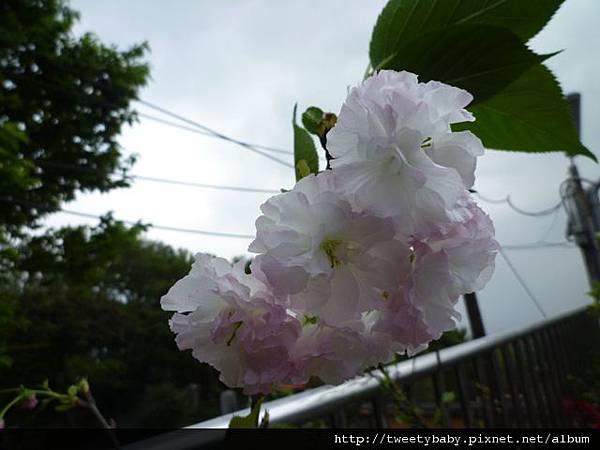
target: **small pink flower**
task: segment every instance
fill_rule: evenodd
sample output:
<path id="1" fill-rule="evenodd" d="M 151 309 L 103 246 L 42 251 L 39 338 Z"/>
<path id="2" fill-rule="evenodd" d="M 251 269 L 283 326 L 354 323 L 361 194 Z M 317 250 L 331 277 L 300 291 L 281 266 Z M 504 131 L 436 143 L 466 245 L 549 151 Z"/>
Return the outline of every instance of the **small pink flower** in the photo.
<path id="1" fill-rule="evenodd" d="M 35 409 L 39 402 L 35 394 L 31 394 L 30 396 L 26 398 L 19 404 L 19 408 L 25 410 L 31 410 Z"/>

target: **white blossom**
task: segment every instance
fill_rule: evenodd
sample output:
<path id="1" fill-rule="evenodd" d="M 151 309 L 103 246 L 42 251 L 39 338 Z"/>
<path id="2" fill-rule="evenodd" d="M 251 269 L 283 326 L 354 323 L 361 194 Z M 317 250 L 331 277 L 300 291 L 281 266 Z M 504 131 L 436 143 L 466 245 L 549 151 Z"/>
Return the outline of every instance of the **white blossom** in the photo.
<path id="1" fill-rule="evenodd" d="M 332 169 L 300 180 L 292 190 L 269 198 L 261 207 L 262 214 L 256 221 L 256 237 L 248 249 L 257 255 L 251 265 L 251 274 L 245 274 L 243 262 L 232 265 L 223 259 L 198 254 L 189 274 L 177 282 L 161 300 L 163 309 L 175 312 L 170 323 L 180 350 L 191 349 L 194 357 L 219 369 L 222 381 L 230 387 L 242 387 L 247 394 L 266 393 L 281 383 L 303 383 L 315 376 L 328 383 L 339 383 L 379 364 L 390 362 L 396 353 L 414 354 L 427 348 L 428 344 L 456 326 L 459 315 L 455 307 L 460 296 L 483 288 L 493 273 L 497 248 L 492 221 L 471 198 L 467 190 L 475 182 L 476 159 L 484 153 L 481 141 L 469 131 L 453 132 L 450 124 L 475 120 L 464 108 L 473 98 L 466 91 L 437 82 L 419 83 L 416 75 L 406 72 L 381 71 L 350 91 L 334 128 L 327 134 L 327 146 L 333 158 Z"/>
<path id="2" fill-rule="evenodd" d="M 162 309 L 176 312 L 170 321 L 171 329 L 175 333 L 178 347 L 182 350 L 191 349 L 194 357 L 200 361 L 208 363 L 220 371 L 222 381 L 230 387 L 242 387 L 247 394 L 268 393 L 273 387 L 290 379 L 293 374 L 293 365 L 288 356 L 300 333 L 300 324 L 273 296 L 257 279 L 244 273 L 242 261 L 232 267 L 225 259 L 199 254 L 189 274 L 177 282 L 161 300 Z"/>
<path id="3" fill-rule="evenodd" d="M 300 181 L 293 190 L 271 198 L 261 207 L 263 214 L 257 221 L 257 235 L 249 250 L 260 254 L 255 258 L 252 270 L 264 275 L 266 281 L 278 295 L 288 295 L 290 306 L 306 315 L 316 316 L 330 324 L 334 324 L 360 318 L 362 312 L 376 307 L 381 301 L 380 291 L 385 290 L 391 281 L 391 275 L 385 255 L 370 252 L 376 244 L 392 241 L 395 233 L 393 222 L 367 213 L 356 212 L 343 196 L 322 186 L 334 184 L 332 173 L 326 173 L 316 176 L 309 176 Z"/>
<path id="4" fill-rule="evenodd" d="M 482 153 L 481 142 L 470 133 L 451 133 L 450 124 L 474 119 L 464 108 L 473 98 L 466 91 L 437 82 L 419 83 L 416 76 L 407 72 L 381 71 L 350 91 L 342 108 L 336 125 L 327 136 L 328 149 L 334 158 L 331 163 L 346 193 L 355 194 L 358 207 L 388 217 L 400 217 L 408 234 L 427 223 L 449 220 L 449 213 L 465 189 L 473 183 L 476 157 Z"/>

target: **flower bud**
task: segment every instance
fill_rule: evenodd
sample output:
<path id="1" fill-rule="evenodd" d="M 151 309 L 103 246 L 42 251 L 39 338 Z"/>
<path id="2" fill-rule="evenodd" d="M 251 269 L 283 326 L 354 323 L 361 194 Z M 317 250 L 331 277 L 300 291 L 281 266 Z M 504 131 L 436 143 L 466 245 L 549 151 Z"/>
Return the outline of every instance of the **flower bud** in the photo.
<path id="1" fill-rule="evenodd" d="M 76 397 L 79 389 L 78 390 L 78 386 L 74 385 L 72 385 L 68 387 L 67 393 L 69 396 L 70 397 Z"/>
<path id="2" fill-rule="evenodd" d="M 31 395 L 22 400 L 19 405 L 19 408 L 25 410 L 31 410 L 35 409 L 39 402 L 35 394 L 31 394 Z"/>
<path id="3" fill-rule="evenodd" d="M 80 391 L 84 393 L 85 394 L 89 392 L 90 390 L 89 384 L 86 378 L 82 378 L 78 384 Z"/>

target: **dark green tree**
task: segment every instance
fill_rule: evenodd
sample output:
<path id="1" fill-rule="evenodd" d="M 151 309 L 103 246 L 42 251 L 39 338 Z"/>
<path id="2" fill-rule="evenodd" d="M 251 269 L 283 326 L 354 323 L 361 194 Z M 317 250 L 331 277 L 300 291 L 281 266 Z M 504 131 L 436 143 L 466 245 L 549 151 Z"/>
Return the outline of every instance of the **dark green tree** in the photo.
<path id="1" fill-rule="evenodd" d="M 4 293 L 18 299 L 14 320 L 7 323 L 7 354 L 13 365 L 0 371 L 0 387 L 40 384 L 46 377 L 58 388 L 64 388 L 80 377 L 87 376 L 100 408 L 107 417 L 114 417 L 120 425 L 179 426 L 216 414 L 220 387 L 216 372 L 194 360 L 188 353 L 179 352 L 167 324 L 170 314 L 160 310 L 159 300 L 172 284 L 188 272 L 192 259 L 188 252 L 174 249 L 161 243 L 143 240 L 143 225 L 128 227 L 107 216 L 96 226 L 65 228 L 22 240 L 14 273 L 17 279 L 11 286 L 12 292 Z M 197 406 L 194 411 L 185 390 L 192 384 L 197 385 Z M 55 415 L 36 419 L 36 424 L 43 424 L 45 420 L 62 420 Z"/>
<path id="2" fill-rule="evenodd" d="M 127 171 L 133 162 L 132 158 L 123 156 L 116 139 L 123 125 L 135 121 L 135 114 L 129 105 L 148 78 L 148 66 L 143 60 L 147 44 L 135 45 L 124 51 L 100 43 L 90 33 L 76 39 L 70 30 L 79 16 L 62 0 L 3 0 L 0 6 L 0 368 L 12 362 L 6 351 L 8 323 L 17 323 L 14 310 L 17 306 L 16 288 L 21 282 L 15 268 L 18 255 L 18 239 L 25 236 L 27 228 L 36 226 L 41 216 L 59 209 L 62 202 L 73 199 L 78 191 L 103 191 L 128 185 Z"/>
<path id="3" fill-rule="evenodd" d="M 11 237 L 19 234 L 23 226 L 33 226 L 42 215 L 59 209 L 61 202 L 72 200 L 78 191 L 104 191 L 128 185 L 127 172 L 134 160 L 123 156 L 116 139 L 123 125 L 135 120 L 135 112 L 129 107 L 148 78 L 148 66 L 143 60 L 147 44 L 135 45 L 124 51 L 102 44 L 90 33 L 77 38 L 70 32 L 78 14 L 69 8 L 63 0 L 3 0 L 0 4 L 0 232 Z"/>

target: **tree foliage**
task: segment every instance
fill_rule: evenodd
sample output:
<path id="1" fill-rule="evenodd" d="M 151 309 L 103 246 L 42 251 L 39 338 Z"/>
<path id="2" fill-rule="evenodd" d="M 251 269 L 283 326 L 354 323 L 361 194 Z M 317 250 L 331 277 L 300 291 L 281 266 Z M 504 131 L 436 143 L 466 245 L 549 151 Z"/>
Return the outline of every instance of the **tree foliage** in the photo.
<path id="1" fill-rule="evenodd" d="M 71 30 L 78 15 L 61 0 L 6 0 L 0 6 L 0 192 L 0 387 L 38 384 L 47 378 L 58 388 L 66 387 L 81 376 L 88 376 L 101 409 L 121 425 L 178 426 L 214 414 L 219 384 L 212 370 L 178 351 L 167 323 L 168 315 L 160 309 L 159 299 L 174 282 L 188 272 L 192 256 L 161 243 L 143 240 L 144 225 L 128 227 L 106 215 L 97 226 L 68 227 L 33 236 L 26 232 L 45 214 L 55 211 L 81 191 L 104 191 L 128 185 L 127 171 L 134 159 L 124 156 L 116 140 L 123 126 L 136 119 L 130 104 L 148 78 L 148 67 L 144 60 L 147 44 L 135 45 L 123 51 L 99 42 L 91 33 L 75 38 Z M 186 402 L 185 387 L 191 383 L 200 385 L 200 400 L 209 405 L 192 411 Z M 58 422 L 64 425 L 64 419 L 43 415 L 34 424 Z"/>
<path id="2" fill-rule="evenodd" d="M 13 319 L 4 326 L 8 344 L 5 350 L 13 365 L 0 371 L 0 386 L 35 385 L 48 378 L 58 387 L 67 386 L 80 377 L 87 376 L 102 411 L 123 425 L 177 426 L 184 425 L 216 413 L 217 397 L 220 389 L 216 374 L 208 366 L 199 364 L 189 354 L 178 351 L 167 323 L 169 315 L 160 309 L 159 300 L 172 284 L 188 272 L 192 260 L 190 254 L 163 244 L 142 239 L 143 226 L 128 227 L 106 216 L 96 227 L 83 226 L 52 231 L 43 236 L 29 237 L 21 243 L 12 286 L 3 285 L 1 296 L 18 300 Z M 198 384 L 202 407 L 193 412 L 181 399 L 186 386 Z M 180 407 L 180 414 L 161 414 Z M 164 398 L 164 405 L 148 399 Z"/>
<path id="3" fill-rule="evenodd" d="M 91 33 L 75 38 L 70 30 L 78 16 L 61 0 L 5 0 L 0 5 L 0 130 L 0 217 L 5 232 L 17 233 L 23 225 L 32 226 L 40 216 L 58 209 L 61 202 L 71 200 L 78 191 L 106 190 L 128 185 L 126 173 L 133 160 L 124 157 L 116 139 L 123 125 L 136 119 L 130 104 L 148 78 L 148 67 L 143 59 L 147 44 L 135 45 L 124 51 L 101 44 Z"/>

